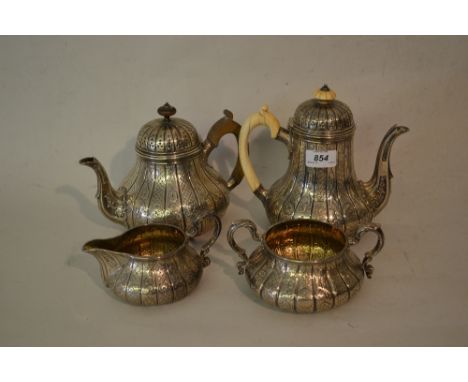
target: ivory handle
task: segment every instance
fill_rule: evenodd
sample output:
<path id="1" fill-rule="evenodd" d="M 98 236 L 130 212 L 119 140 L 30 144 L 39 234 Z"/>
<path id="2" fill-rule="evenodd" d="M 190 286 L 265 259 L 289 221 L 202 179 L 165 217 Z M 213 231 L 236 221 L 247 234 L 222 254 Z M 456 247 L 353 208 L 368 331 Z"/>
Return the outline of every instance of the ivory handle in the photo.
<path id="1" fill-rule="evenodd" d="M 260 111 L 249 116 L 241 127 L 239 138 L 239 156 L 244 175 L 252 191 L 254 192 L 260 188 L 261 184 L 256 174 L 249 156 L 249 135 L 252 130 L 259 126 L 267 126 L 270 130 L 272 139 L 276 139 L 280 131 L 280 124 L 277 118 L 272 113 L 268 111 L 268 106 L 264 105 Z"/>

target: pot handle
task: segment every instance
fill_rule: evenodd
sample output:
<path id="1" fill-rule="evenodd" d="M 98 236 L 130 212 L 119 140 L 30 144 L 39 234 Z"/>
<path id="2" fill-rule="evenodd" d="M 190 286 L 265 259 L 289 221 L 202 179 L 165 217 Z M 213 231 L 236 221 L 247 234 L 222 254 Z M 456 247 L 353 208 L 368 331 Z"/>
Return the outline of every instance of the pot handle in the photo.
<path id="1" fill-rule="evenodd" d="M 383 248 L 385 239 L 384 234 L 380 226 L 376 223 L 372 223 L 361 227 L 356 231 L 353 245 L 359 242 L 363 234 L 367 232 L 374 232 L 377 236 L 377 242 L 373 249 L 365 253 L 362 261 L 362 265 L 365 272 L 366 276 L 370 279 L 374 270 L 374 268 L 370 263 L 373 259 Z"/>
<path id="2" fill-rule="evenodd" d="M 267 191 L 260 182 L 256 174 L 249 156 L 249 136 L 252 130 L 259 126 L 267 126 L 270 130 L 272 139 L 277 139 L 287 144 L 289 140 L 288 132 L 280 126 L 278 119 L 268 110 L 268 106 L 264 105 L 260 111 L 249 116 L 242 126 L 239 139 L 239 155 L 241 166 L 249 186 L 255 195 L 264 203 L 266 199 Z"/>
<path id="3" fill-rule="evenodd" d="M 221 139 L 227 134 L 233 134 L 235 137 L 238 144 L 239 142 L 239 135 L 241 127 L 237 122 L 233 120 L 233 113 L 228 110 L 224 110 L 224 117 L 218 120 L 210 129 L 206 139 L 203 143 L 203 149 L 205 158 L 208 158 L 211 153 L 218 145 Z M 238 154 L 236 164 L 229 178 L 226 182 L 229 190 L 234 189 L 242 180 L 244 175 L 242 169 Z"/>
<path id="4" fill-rule="evenodd" d="M 192 229 L 186 234 L 192 239 L 199 235 L 202 229 L 202 224 L 205 220 L 209 219 L 213 220 L 214 224 L 214 228 L 213 233 L 208 241 L 201 247 L 199 256 L 201 257 L 203 266 L 204 267 L 208 266 L 211 262 L 210 258 L 207 255 L 211 247 L 217 240 L 220 234 L 222 228 L 222 224 L 220 218 L 216 214 L 212 213 L 207 213 L 195 219 Z"/>
<path id="5" fill-rule="evenodd" d="M 237 253 L 242 260 L 237 263 L 238 271 L 239 274 L 243 274 L 249 259 L 246 254 L 245 249 L 241 248 L 236 242 L 234 238 L 235 232 L 240 228 L 245 228 L 249 230 L 253 240 L 260 242 L 262 240 L 258 234 L 256 225 L 250 220 L 246 219 L 242 219 L 236 221 L 231 224 L 228 230 L 227 235 L 227 240 L 232 249 Z"/>

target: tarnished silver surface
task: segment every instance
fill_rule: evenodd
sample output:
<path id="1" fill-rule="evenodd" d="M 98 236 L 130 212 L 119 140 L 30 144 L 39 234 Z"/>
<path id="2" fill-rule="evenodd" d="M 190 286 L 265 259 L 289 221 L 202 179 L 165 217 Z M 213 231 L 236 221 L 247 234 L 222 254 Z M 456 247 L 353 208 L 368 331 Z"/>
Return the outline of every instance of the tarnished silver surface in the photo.
<path id="1" fill-rule="evenodd" d="M 378 240 L 374 248 L 365 254 L 362 261 L 350 250 L 350 243 L 343 231 L 326 223 L 305 219 L 298 219 L 275 224 L 263 235 L 259 237 L 255 224 L 249 220 L 238 220 L 229 227 L 227 237 L 229 244 L 242 259 L 238 264 L 239 274 L 245 273 L 248 283 L 261 299 L 267 303 L 285 311 L 300 313 L 312 313 L 328 310 L 347 302 L 360 289 L 364 276 L 371 277 L 374 268 L 370 263 L 375 255 L 382 249 L 384 242 L 383 232 L 378 225 L 372 224 L 360 227 L 356 232 L 354 243 L 366 232 L 371 231 L 377 234 Z M 234 241 L 234 234 L 240 228 L 245 228 L 249 230 L 254 240 L 262 243 L 249 255 Z"/>
<path id="2" fill-rule="evenodd" d="M 232 113 L 226 110 L 223 117 L 212 126 L 206 140 L 202 143 L 195 128 L 188 122 L 179 118 L 172 118 L 176 110 L 167 103 L 157 110 L 164 117 L 150 121 L 142 127 L 138 135 L 136 144 L 137 160 L 135 165 L 118 189 L 113 188 L 103 167 L 95 157 L 84 158 L 79 162 L 94 169 L 98 179 L 97 197 L 99 208 L 108 219 L 129 227 L 155 223 L 162 223 L 175 225 L 185 230 L 191 230 L 195 218 L 205 211 L 214 212 L 221 217 L 229 204 L 229 191 L 239 184 L 243 176 L 242 170 L 238 159 L 230 178 L 226 181 L 208 164 L 207 159 L 212 150 L 216 148 L 223 135 L 231 133 L 238 137 L 240 126 L 233 119 Z M 202 233 L 210 227 L 204 225 Z"/>
<path id="3" fill-rule="evenodd" d="M 210 260 L 207 256 L 210 248 L 218 238 L 221 230 L 221 220 L 215 215 L 211 214 L 193 222 L 193 232 L 185 234 L 178 227 L 164 224 L 152 224 L 134 228 L 119 236 L 109 239 L 90 241 L 83 246 L 83 251 L 92 254 L 98 261 L 101 267 L 101 275 L 106 286 L 111 289 L 114 294 L 126 302 L 137 305 L 155 305 L 171 303 L 181 299 L 189 294 L 198 284 L 202 275 L 204 267 L 210 264 Z M 199 253 L 190 245 L 189 239 L 194 236 L 201 227 L 202 222 L 209 219 L 214 227 L 213 235 L 201 249 Z"/>
<path id="4" fill-rule="evenodd" d="M 334 99 L 335 95 L 326 85 L 316 93 L 316 97 L 299 105 L 287 129 L 277 127 L 274 138 L 287 144 L 290 155 L 288 171 L 267 190 L 248 176 L 248 168 L 251 164 L 250 159 L 246 158 L 244 163 L 241 152 L 241 163 L 253 192 L 264 204 L 268 218 L 272 223 L 293 219 L 308 218 L 332 224 L 342 229 L 351 238 L 359 226 L 370 222 L 384 207 L 389 199 L 391 174 L 390 165 L 390 150 L 396 138 L 409 130 L 407 127 L 395 125 L 385 135 L 378 151 L 373 177 L 367 182 L 357 181 L 355 172 L 353 158 L 353 140 L 355 125 L 351 111 L 345 104 Z M 308 149 L 323 152 L 336 149 L 336 165 L 327 168 L 311 167 L 306 164 L 306 153 Z M 242 130 L 248 131 L 261 124 L 268 125 L 268 120 L 277 119 L 266 109 L 253 115 L 244 123 Z M 269 124 L 272 134 L 275 128 Z"/>

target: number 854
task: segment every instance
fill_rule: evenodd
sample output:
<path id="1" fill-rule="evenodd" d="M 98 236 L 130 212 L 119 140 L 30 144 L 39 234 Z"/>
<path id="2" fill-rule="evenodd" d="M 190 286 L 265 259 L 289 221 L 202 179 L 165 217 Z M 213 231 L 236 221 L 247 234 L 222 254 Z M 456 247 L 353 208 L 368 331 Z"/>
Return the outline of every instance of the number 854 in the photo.
<path id="1" fill-rule="evenodd" d="M 329 155 L 327 154 L 315 154 L 314 156 L 314 160 L 315 162 L 319 162 L 328 161 L 329 157 Z"/>

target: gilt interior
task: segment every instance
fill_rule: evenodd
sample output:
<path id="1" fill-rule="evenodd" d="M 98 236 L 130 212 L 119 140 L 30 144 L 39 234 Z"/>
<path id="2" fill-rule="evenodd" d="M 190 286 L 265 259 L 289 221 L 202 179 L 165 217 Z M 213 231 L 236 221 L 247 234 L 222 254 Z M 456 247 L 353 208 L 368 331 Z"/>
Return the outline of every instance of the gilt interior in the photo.
<path id="1" fill-rule="evenodd" d="M 169 253 L 177 249 L 184 243 L 185 237 L 181 231 L 174 227 L 151 225 L 136 228 L 129 231 L 120 238 L 115 239 L 111 242 L 109 244 L 107 249 L 119 252 L 127 253 L 132 255 L 144 257 L 155 256 L 159 257 Z"/>
<path id="2" fill-rule="evenodd" d="M 268 247 L 278 256 L 289 260 L 312 261 L 324 260 L 338 254 L 346 246 L 346 240 L 343 233 L 339 230 L 327 224 L 318 222 L 298 220 L 281 223 L 273 227 L 266 233 L 265 240 Z"/>

